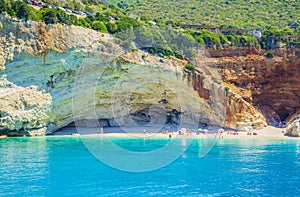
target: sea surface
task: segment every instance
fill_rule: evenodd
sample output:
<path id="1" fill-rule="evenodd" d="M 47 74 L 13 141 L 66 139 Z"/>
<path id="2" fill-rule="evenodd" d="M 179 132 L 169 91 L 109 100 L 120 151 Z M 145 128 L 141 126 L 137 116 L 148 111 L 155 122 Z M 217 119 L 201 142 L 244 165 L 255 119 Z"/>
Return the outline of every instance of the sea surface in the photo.
<path id="1" fill-rule="evenodd" d="M 79 137 L 48 136 L 50 137 L 22 138 L 9 138 L 0 140 L 0 196 L 125 196 L 300 196 L 300 141 L 292 140 L 224 139 L 217 140 L 212 148 L 205 156 L 200 154 L 203 141 L 198 139 L 192 140 L 186 150 L 179 157 L 169 164 L 156 170 L 144 172 L 128 172 L 113 168 L 103 163 L 93 156 Z M 111 141 L 125 149 L 135 152 L 151 151 L 164 146 L 171 139 L 144 139 L 116 138 Z M 184 145 L 182 139 L 173 139 Z"/>

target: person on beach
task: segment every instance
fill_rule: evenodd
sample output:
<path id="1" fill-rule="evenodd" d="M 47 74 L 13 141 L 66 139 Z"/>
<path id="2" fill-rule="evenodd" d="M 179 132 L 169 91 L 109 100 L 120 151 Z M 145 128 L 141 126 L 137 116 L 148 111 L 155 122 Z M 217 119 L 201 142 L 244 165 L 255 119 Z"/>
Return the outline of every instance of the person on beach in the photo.
<path id="1" fill-rule="evenodd" d="M 191 133 L 191 131 L 188 127 L 186 130 L 186 135 L 190 135 Z"/>
<path id="2" fill-rule="evenodd" d="M 102 134 L 103 132 L 103 127 L 100 127 L 99 134 Z"/>
<path id="3" fill-rule="evenodd" d="M 186 129 L 184 128 L 181 129 L 181 134 L 184 135 L 186 135 Z"/>
<path id="4" fill-rule="evenodd" d="M 220 131 L 219 140 L 220 138 L 223 139 L 223 131 Z"/>

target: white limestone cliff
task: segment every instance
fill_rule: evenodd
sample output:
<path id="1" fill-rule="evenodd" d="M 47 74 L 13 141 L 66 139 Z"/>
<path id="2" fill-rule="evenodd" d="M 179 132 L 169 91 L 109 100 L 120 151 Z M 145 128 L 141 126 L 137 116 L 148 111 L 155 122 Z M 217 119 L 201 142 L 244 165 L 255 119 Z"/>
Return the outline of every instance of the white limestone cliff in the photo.
<path id="1" fill-rule="evenodd" d="M 264 117 L 252 106 L 240 96 L 238 92 L 227 92 L 221 84 L 216 84 L 209 75 L 201 73 L 190 73 L 184 70 L 186 62 L 172 57 L 162 59 L 145 53 L 141 51 L 131 52 L 124 52 L 113 40 L 111 36 L 80 27 L 60 25 L 46 25 L 42 23 L 21 21 L 5 16 L 0 16 L 0 23 L 0 63 L 2 71 L 0 73 L 2 84 L 0 88 L 1 94 L 0 110 L 1 116 L 0 133 L 11 135 L 42 135 L 51 133 L 75 121 L 81 126 L 98 126 L 90 123 L 96 119 L 104 126 L 138 125 L 146 123 L 163 124 L 168 121 L 175 124 L 186 123 L 196 124 L 201 123 L 214 124 L 230 128 L 243 130 L 263 127 L 266 123 Z"/>

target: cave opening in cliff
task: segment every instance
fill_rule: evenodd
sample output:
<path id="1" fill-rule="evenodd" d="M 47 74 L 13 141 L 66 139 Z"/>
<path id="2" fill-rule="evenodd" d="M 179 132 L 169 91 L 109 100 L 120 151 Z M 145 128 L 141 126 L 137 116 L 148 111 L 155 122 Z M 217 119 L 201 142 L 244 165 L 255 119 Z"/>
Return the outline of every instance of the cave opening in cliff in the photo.
<path id="1" fill-rule="evenodd" d="M 286 121 L 286 120 L 289 116 L 290 115 L 289 111 L 284 108 L 281 108 L 276 111 L 278 115 L 279 116 L 281 121 Z"/>
<path id="2" fill-rule="evenodd" d="M 175 124 L 179 124 L 180 122 L 180 116 L 181 112 L 175 109 L 169 110 L 167 110 L 163 108 L 157 107 L 153 107 L 155 108 L 145 108 L 141 110 L 131 113 L 130 115 L 133 121 L 137 124 L 141 126 L 145 126 L 151 124 L 168 125 Z"/>
<path id="3" fill-rule="evenodd" d="M 166 120 L 165 124 L 176 124 L 178 125 L 180 121 L 180 116 L 181 112 L 180 112 L 175 109 L 171 110 L 173 111 L 168 111 L 166 115 Z"/>
<path id="4" fill-rule="evenodd" d="M 144 108 L 146 109 L 143 109 L 139 111 L 132 113 L 130 115 L 133 121 L 137 124 L 141 126 L 144 126 L 150 123 L 151 119 L 150 112 L 149 113 L 149 108 Z"/>

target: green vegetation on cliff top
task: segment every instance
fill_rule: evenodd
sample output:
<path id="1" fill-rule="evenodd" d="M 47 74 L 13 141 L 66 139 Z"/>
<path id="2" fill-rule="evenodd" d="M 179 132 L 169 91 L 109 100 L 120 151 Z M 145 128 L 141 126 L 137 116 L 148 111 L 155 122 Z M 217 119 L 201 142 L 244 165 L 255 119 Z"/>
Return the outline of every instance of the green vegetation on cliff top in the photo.
<path id="1" fill-rule="evenodd" d="M 184 34 L 191 43 L 196 42 L 202 46 L 215 47 L 222 47 L 227 45 L 240 46 L 261 46 L 266 49 L 270 49 L 278 47 L 280 42 L 285 43 L 291 46 L 298 46 L 299 37 L 296 37 L 297 41 L 291 44 L 289 36 L 293 36 L 298 35 L 299 27 L 299 13 L 294 11 L 299 11 L 300 3 L 292 0 L 286 1 L 288 4 L 278 0 L 272 1 L 212 1 L 208 2 L 204 0 L 194 2 L 193 0 L 188 2 L 171 0 L 159 2 L 155 0 L 147 1 L 138 1 L 131 5 L 126 1 L 115 2 L 118 6 L 108 4 L 94 0 L 77 1 L 73 0 L 66 0 L 62 1 L 52 0 L 44 0 L 47 4 L 41 9 L 37 10 L 22 1 L 0 0 L 0 13 L 7 13 L 12 16 L 28 20 L 43 21 L 47 24 L 54 24 L 58 23 L 81 26 L 106 33 L 115 34 L 132 28 L 141 27 L 154 26 L 148 20 L 156 20 L 156 27 L 167 27 L 167 24 L 179 25 L 184 23 L 208 25 L 218 25 L 223 28 L 225 22 L 229 25 L 235 24 L 235 28 L 246 27 L 264 27 L 263 37 L 259 39 L 252 36 L 231 34 L 227 35 L 220 34 L 206 30 L 194 30 L 190 29 L 184 30 L 174 30 Z M 160 48 L 147 47 L 147 50 L 151 53 L 161 54 L 165 56 L 174 55 L 183 58 L 180 54 L 177 53 L 174 47 L 163 49 L 167 46 L 160 46 Z M 97 14 L 84 17 L 79 17 L 72 14 L 68 14 L 64 11 L 58 8 L 54 9 L 49 8 L 49 5 L 61 6 L 65 8 L 91 12 Z M 154 30 L 150 28 L 143 28 L 143 36 L 147 40 L 152 40 L 154 44 L 156 39 Z M 282 16 L 276 16 L 282 11 L 289 12 L 289 16 L 285 22 L 281 21 Z M 269 12 L 274 9 L 274 5 L 278 6 L 277 14 L 270 14 Z M 137 18 L 128 17 L 130 12 L 134 12 L 138 13 Z M 229 20 L 233 14 L 233 20 L 239 20 L 239 24 Z M 122 38 L 123 44 L 128 41 L 127 38 Z M 151 6 L 150 10 L 140 8 Z M 177 13 L 171 13 L 174 8 Z M 218 9 L 218 14 L 212 13 Z M 187 14 L 180 14 L 188 10 Z M 219 9 L 220 6 L 227 9 Z M 152 11 L 157 9 L 156 14 Z M 216 3 L 214 8 L 212 2 Z M 260 8 L 254 10 L 255 6 Z M 271 5 L 268 9 L 265 6 Z M 261 14 L 257 15 L 260 9 Z M 165 13 L 160 13 L 163 9 Z M 205 18 L 210 18 L 209 22 Z M 200 5 L 203 6 L 200 11 Z M 248 13 L 247 17 L 243 16 Z M 239 17 L 244 19 L 243 22 Z M 136 10 L 144 10 L 138 12 Z M 116 19 L 112 21 L 112 17 Z M 272 22 L 267 20 L 272 19 Z M 116 35 L 117 38 L 121 35 Z M 165 7 L 169 5 L 170 8 Z M 259 18 L 262 16 L 266 18 Z M 261 20 L 265 22 L 258 22 Z M 276 28 L 283 27 L 279 29 Z"/>
<path id="2" fill-rule="evenodd" d="M 165 1 L 157 0 L 43 0 L 45 3 L 66 8 L 73 10 L 85 11 L 97 13 L 117 14 L 121 15 L 127 13 L 127 15 L 132 14 L 138 18 L 145 21 L 153 20 L 159 23 L 186 24 L 193 24 L 220 27 L 228 26 L 238 28 L 258 28 L 264 30 L 271 27 L 278 29 L 288 27 L 299 30 L 300 22 L 300 2 L 297 0 L 179 0 L 163 0 Z M 13 0 L 5 0 L 8 1 L 13 2 Z"/>
<path id="3" fill-rule="evenodd" d="M 283 28 L 294 25 L 300 25 L 300 2 L 297 0 L 179 0 L 147 0 L 138 4 L 128 6 L 127 11 L 135 14 L 144 19 L 167 22 L 166 21 L 171 20 L 179 24 L 193 24 L 214 26 L 218 27 L 222 25 L 227 25 L 240 28 L 257 28 L 264 29 L 271 26 L 278 28 Z"/>

